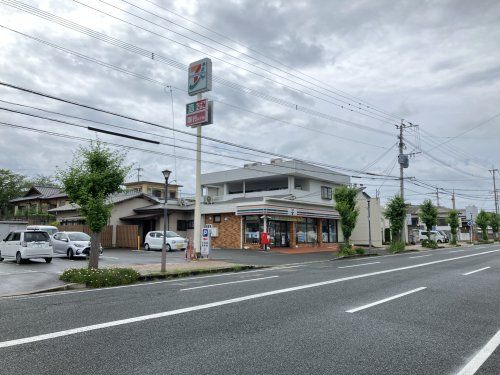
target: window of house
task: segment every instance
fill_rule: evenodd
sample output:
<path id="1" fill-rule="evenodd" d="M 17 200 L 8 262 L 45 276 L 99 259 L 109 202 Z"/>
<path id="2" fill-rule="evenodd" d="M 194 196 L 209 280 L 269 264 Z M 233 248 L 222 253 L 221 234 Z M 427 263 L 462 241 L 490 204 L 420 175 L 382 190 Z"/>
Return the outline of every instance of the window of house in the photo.
<path id="1" fill-rule="evenodd" d="M 437 225 L 440 226 L 447 226 L 448 224 L 448 223 L 446 218 L 437 218 Z"/>
<path id="2" fill-rule="evenodd" d="M 175 199 L 176 197 L 176 192 L 174 191 L 169 191 L 169 198 L 171 199 Z"/>
<path id="3" fill-rule="evenodd" d="M 194 229 L 194 220 L 177 220 L 177 231 L 185 231 L 189 229 Z"/>
<path id="4" fill-rule="evenodd" d="M 245 220 L 245 243 L 248 244 L 258 244 L 260 241 L 260 221 L 257 216 L 253 217 L 246 217 Z"/>
<path id="5" fill-rule="evenodd" d="M 323 199 L 332 200 L 332 188 L 330 187 L 325 186 L 321 186 L 321 198 Z"/>
<path id="6" fill-rule="evenodd" d="M 151 196 L 152 194 L 155 198 L 156 197 L 160 198 L 162 195 L 162 190 L 160 189 L 151 189 Z"/>
<path id="7" fill-rule="evenodd" d="M 214 223 L 220 223 L 221 221 L 221 215 L 214 215 Z"/>
<path id="8" fill-rule="evenodd" d="M 296 243 L 313 243 L 317 241 L 317 233 L 316 220 L 312 218 L 305 218 L 296 223 Z"/>

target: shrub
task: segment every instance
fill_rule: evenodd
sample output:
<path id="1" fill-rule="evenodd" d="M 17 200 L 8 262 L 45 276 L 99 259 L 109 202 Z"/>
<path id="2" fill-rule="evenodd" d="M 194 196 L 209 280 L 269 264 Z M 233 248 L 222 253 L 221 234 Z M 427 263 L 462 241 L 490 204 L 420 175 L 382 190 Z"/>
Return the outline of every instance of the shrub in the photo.
<path id="1" fill-rule="evenodd" d="M 355 255 L 356 253 L 356 252 L 350 245 L 342 244 L 341 243 L 339 251 L 337 254 L 338 257 L 349 256 Z"/>
<path id="2" fill-rule="evenodd" d="M 356 254 L 361 255 L 365 254 L 365 249 L 363 248 L 357 247 L 359 248 L 355 248 L 355 250 Z"/>
<path id="3" fill-rule="evenodd" d="M 425 239 L 421 241 L 422 247 L 428 248 L 431 249 L 437 249 L 438 247 L 438 246 L 437 242 L 432 240 L 426 239 Z"/>
<path id="4" fill-rule="evenodd" d="M 391 253 L 396 253 L 401 252 L 405 250 L 405 242 L 403 241 L 393 241 L 387 250 Z"/>
<path id="5" fill-rule="evenodd" d="M 126 268 L 85 269 L 80 269 L 72 268 L 64 271 L 60 278 L 63 281 L 75 283 L 84 284 L 88 287 L 95 288 L 132 284 L 138 281 L 140 274 L 136 271 L 132 269 Z"/>

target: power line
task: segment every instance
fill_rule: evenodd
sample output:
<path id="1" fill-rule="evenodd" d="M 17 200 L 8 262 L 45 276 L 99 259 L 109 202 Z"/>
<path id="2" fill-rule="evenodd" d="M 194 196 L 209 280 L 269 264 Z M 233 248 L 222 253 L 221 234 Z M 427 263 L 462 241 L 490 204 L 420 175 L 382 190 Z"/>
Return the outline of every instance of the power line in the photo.
<path id="1" fill-rule="evenodd" d="M 102 61 L 44 40 L 21 32 L 2 25 L 0 25 L 3 28 L 37 42 L 51 47 L 64 52 L 94 63 L 107 68 L 112 69 L 133 77 L 145 80 L 145 81 L 159 85 L 163 87 L 169 87 L 182 92 L 188 92 L 185 90 L 144 75 L 129 71 L 129 70 Z M 215 102 L 246 112 L 296 127 L 298 127 L 310 131 L 332 136 L 333 137 L 346 140 L 379 148 L 385 148 L 385 147 L 362 141 L 315 129 L 293 123 L 270 116 L 255 112 L 245 108 L 216 99 L 213 99 Z M 348 120 L 340 119 L 333 117 L 329 117 L 325 114 L 320 115 L 320 111 L 312 116 L 318 116 L 330 121 L 341 124 L 358 128 L 364 130 L 374 131 L 380 134 L 392 136 L 392 133 L 381 130 L 377 130 Z"/>
<path id="2" fill-rule="evenodd" d="M 121 114 L 107 110 L 76 102 L 33 90 L 10 84 L 0 81 L 0 85 L 36 95 L 59 101 L 81 107 L 93 110 L 129 120 L 142 123 L 149 125 L 166 129 L 172 130 L 173 128 Z M 384 175 L 368 172 L 364 172 L 353 169 L 341 167 L 337 168 L 329 164 L 316 162 L 293 158 L 293 157 L 282 154 L 257 149 L 247 146 L 240 145 L 230 142 L 206 136 L 202 136 L 201 138 L 224 144 L 273 156 L 281 157 L 286 159 L 290 159 L 319 166 L 342 170 L 348 172 L 352 172 L 369 176 L 374 177 L 395 178 L 395 176 L 382 176 Z M 177 129 L 174 129 L 174 131 L 196 137 L 196 135 L 188 132 Z M 54 120 L 58 122 L 64 122 L 61 120 Z M 333 170 L 328 173 L 335 173 Z M 352 177 L 361 177 L 359 176 L 349 176 Z M 12 112 L 17 112 L 13 110 L 9 110 Z M 41 118 L 43 116 L 35 116 Z M 245 161 L 249 159 L 241 159 Z"/>
<path id="3" fill-rule="evenodd" d="M 187 67 L 184 64 L 154 52 L 146 50 L 142 48 L 124 41 L 82 26 L 66 19 L 30 6 L 14 0 L 2 0 L 3 3 L 17 9 L 79 32 L 94 38 L 148 58 L 174 67 L 181 70 L 186 71 Z M 345 120 L 293 103 L 230 81 L 214 76 L 213 80 L 234 90 L 243 92 L 288 108 L 294 109 L 311 115 L 347 125 Z M 379 133 L 383 131 L 366 126 L 357 124 L 356 127 L 371 131 L 375 131 Z M 362 114 L 379 121 L 380 119 L 367 114 Z M 355 110 L 347 108 L 349 111 L 360 113 Z M 341 104 L 340 108 L 345 108 Z"/>
<path id="4" fill-rule="evenodd" d="M 286 68 L 286 73 L 292 72 L 296 72 L 320 84 L 325 84 L 325 82 L 319 80 L 312 76 L 302 72 L 280 61 L 265 55 L 262 53 L 227 36 L 190 19 L 157 4 L 149 0 L 143 0 L 163 10 L 189 22 L 199 27 L 236 44 L 250 51 L 271 61 L 273 61 Z M 389 116 L 392 116 L 394 119 L 399 120 L 400 116 L 395 116 L 372 105 L 346 92 L 331 86 L 332 85 L 325 85 L 332 90 L 325 89 L 328 91 L 345 99 L 357 102 L 359 104 L 375 110 Z M 188 30 L 203 37 L 208 38 L 208 37 L 191 29 L 186 28 L 177 24 L 172 21 L 157 15 L 156 16 L 166 20 L 166 21 Z M 248 56 L 258 61 L 260 61 L 240 50 L 231 48 L 238 53 Z M 303 81 L 310 82 L 305 80 Z M 123 0 L 121 1 L 127 2 Z"/>

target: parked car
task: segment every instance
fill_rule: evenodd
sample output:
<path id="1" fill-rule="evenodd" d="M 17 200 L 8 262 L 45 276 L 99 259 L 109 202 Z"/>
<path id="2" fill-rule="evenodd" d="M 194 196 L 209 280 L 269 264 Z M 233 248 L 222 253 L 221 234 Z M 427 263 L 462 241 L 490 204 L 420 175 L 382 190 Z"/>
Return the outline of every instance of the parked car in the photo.
<path id="1" fill-rule="evenodd" d="M 73 259 L 75 257 L 85 257 L 90 254 L 90 250 L 91 240 L 90 236 L 83 232 L 56 232 L 53 237 L 53 249 L 55 254 L 62 254 L 67 255 L 69 259 Z M 102 245 L 99 243 L 100 254 L 104 253 L 103 252 Z"/>
<path id="2" fill-rule="evenodd" d="M 14 260 L 19 264 L 23 263 L 26 259 L 43 258 L 48 263 L 52 262 L 53 253 L 53 249 L 50 236 L 47 232 L 36 230 L 22 230 L 10 232 L 0 243 L 0 261 L 4 260 Z"/>
<path id="3" fill-rule="evenodd" d="M 28 230 L 38 230 L 47 232 L 50 236 L 51 238 L 57 231 L 58 233 L 58 228 L 54 226 L 40 225 L 30 225 L 25 228 Z"/>
<path id="4" fill-rule="evenodd" d="M 166 239 L 167 251 L 176 250 L 185 250 L 188 245 L 188 240 L 180 236 L 176 233 L 172 231 L 166 231 Z M 148 232 L 145 238 L 144 245 L 145 250 L 162 249 L 163 241 L 163 231 L 152 231 Z"/>
<path id="5" fill-rule="evenodd" d="M 433 231 L 430 231 L 430 239 L 437 242 L 438 243 L 443 243 L 445 242 L 445 238 L 442 234 L 435 230 L 431 230 Z M 428 232 L 425 230 L 419 230 L 419 241 L 421 242 L 424 240 L 429 239 Z"/>
<path id="6" fill-rule="evenodd" d="M 447 243 L 449 242 L 450 238 L 450 236 L 446 231 L 442 230 L 437 230 L 437 232 L 439 232 L 444 238 L 444 242 Z"/>

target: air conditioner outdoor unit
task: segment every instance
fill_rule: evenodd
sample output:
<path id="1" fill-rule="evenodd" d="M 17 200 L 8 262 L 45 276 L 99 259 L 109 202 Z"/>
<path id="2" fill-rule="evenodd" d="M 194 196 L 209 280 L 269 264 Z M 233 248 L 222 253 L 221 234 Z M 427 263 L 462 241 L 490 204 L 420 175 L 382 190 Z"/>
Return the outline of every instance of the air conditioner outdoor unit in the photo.
<path id="1" fill-rule="evenodd" d="M 218 228 L 216 227 L 212 227 L 211 230 L 211 237 L 218 237 L 219 233 L 218 232 Z"/>

